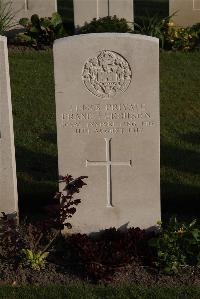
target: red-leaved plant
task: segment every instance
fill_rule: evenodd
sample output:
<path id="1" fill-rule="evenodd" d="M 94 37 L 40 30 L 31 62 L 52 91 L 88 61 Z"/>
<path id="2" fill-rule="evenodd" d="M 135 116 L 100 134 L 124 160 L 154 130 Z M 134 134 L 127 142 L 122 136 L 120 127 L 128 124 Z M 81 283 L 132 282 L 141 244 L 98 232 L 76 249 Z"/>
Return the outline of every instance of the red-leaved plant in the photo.
<path id="1" fill-rule="evenodd" d="M 34 225 L 30 223 L 26 225 L 26 223 L 18 225 L 15 219 L 10 219 L 4 212 L 0 220 L 1 225 L 0 248 L 0 258 L 7 259 L 14 259 L 17 264 L 21 260 L 23 260 L 23 265 L 29 265 L 33 270 L 35 267 L 35 257 L 39 255 L 39 261 L 44 254 L 52 247 L 52 243 L 61 235 L 61 231 L 65 226 L 69 229 L 73 227 L 69 221 L 76 211 L 76 206 L 81 203 L 81 199 L 74 198 L 75 194 L 80 192 L 80 189 L 86 184 L 83 180 L 88 177 L 84 176 L 81 176 L 75 179 L 71 175 L 67 175 L 59 178 L 59 183 L 64 183 L 63 191 L 56 193 L 55 198 L 56 203 L 48 207 L 48 214 L 46 218 L 36 222 Z M 28 258 L 28 254 L 24 256 L 23 252 L 32 254 L 32 260 L 24 260 Z M 40 265 L 36 265 L 36 269 L 40 269 Z"/>

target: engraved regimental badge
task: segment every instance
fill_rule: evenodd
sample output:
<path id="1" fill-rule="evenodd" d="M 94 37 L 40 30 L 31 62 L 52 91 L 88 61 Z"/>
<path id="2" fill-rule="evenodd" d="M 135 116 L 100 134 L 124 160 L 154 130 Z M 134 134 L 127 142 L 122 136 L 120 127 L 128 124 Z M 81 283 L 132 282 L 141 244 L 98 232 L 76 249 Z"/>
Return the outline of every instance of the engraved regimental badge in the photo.
<path id="1" fill-rule="evenodd" d="M 86 62 L 83 68 L 82 77 L 84 84 L 88 90 L 90 92 L 94 95 L 98 97 L 108 99 L 114 96 L 119 92 L 125 92 L 130 84 L 132 76 L 132 72 L 129 64 L 124 57 L 117 53 L 112 51 L 106 50 L 102 50 L 98 56 L 93 58 L 89 58 Z"/>

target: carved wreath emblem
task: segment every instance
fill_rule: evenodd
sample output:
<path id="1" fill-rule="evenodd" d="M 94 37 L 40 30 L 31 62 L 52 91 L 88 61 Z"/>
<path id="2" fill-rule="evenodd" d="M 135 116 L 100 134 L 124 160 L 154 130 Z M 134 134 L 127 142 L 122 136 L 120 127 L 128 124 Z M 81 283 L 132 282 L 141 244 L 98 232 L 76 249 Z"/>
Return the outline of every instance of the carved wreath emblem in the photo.
<path id="1" fill-rule="evenodd" d="M 115 52 L 107 50 L 104 50 L 100 52 L 98 56 L 93 58 L 89 58 L 86 62 L 83 68 L 82 77 L 84 84 L 89 91 L 94 95 L 98 97 L 108 99 L 116 95 L 118 91 L 125 92 L 130 84 L 132 76 L 132 72 L 130 66 L 124 57 Z"/>

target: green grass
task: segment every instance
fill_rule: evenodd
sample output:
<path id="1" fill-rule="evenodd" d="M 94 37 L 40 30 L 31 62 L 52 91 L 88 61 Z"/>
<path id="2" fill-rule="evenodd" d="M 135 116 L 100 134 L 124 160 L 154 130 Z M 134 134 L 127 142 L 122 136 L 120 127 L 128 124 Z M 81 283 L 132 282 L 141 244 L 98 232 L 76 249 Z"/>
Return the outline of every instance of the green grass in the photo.
<path id="1" fill-rule="evenodd" d="M 161 111 L 161 171 L 162 209 L 165 217 L 175 213 L 184 218 L 189 217 L 193 218 L 198 216 L 198 203 L 200 191 L 200 119 L 200 53 L 161 53 L 160 62 Z M 42 53 L 34 52 L 10 53 L 10 65 L 14 123 L 17 165 L 18 185 L 21 210 L 31 211 L 46 203 L 53 195 L 57 188 L 57 155 L 54 89 L 52 51 Z"/>
<path id="2" fill-rule="evenodd" d="M 200 188 L 200 105 L 200 53 L 192 53 L 188 54 L 178 53 L 163 53 L 161 56 L 160 67 L 161 106 L 161 173 L 162 203 L 163 209 L 169 213 L 176 213 L 180 215 L 187 215 L 192 217 L 199 216 L 199 209 L 198 211 Z"/>
<path id="3" fill-rule="evenodd" d="M 0 299 L 14 299 L 18 298 L 23 299 L 56 299 L 73 299 L 77 298 L 82 299 L 136 299 L 187 299 L 200 299 L 200 288 L 139 288 L 127 286 L 128 287 L 120 287 L 116 288 L 108 287 L 94 287 L 85 285 L 83 286 L 69 286 L 63 287 L 59 286 L 39 287 L 22 287 L 18 288 L 14 287 L 4 287 L 6 286 L 0 288 Z"/>
<path id="4" fill-rule="evenodd" d="M 10 56 L 10 64 L 11 82 L 13 109 L 15 138 L 18 186 L 20 207 L 24 210 L 32 209 L 44 204 L 50 198 L 52 198 L 57 187 L 56 182 L 58 177 L 57 170 L 56 122 L 55 117 L 54 83 L 53 72 L 53 65 L 52 52 L 38 53 L 34 52 L 19 54 L 14 54 Z"/>

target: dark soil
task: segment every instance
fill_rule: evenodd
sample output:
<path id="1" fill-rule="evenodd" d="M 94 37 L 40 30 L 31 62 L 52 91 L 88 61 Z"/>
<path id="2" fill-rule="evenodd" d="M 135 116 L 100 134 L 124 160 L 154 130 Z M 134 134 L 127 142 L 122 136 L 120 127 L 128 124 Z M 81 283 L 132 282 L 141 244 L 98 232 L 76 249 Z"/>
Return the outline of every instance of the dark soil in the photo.
<path id="1" fill-rule="evenodd" d="M 82 281 L 79 278 L 68 272 L 62 267 L 51 263 L 47 263 L 45 269 L 40 271 L 34 271 L 28 268 L 26 269 L 21 267 L 15 268 L 15 266 L 11 264 L 7 263 L 1 263 L 0 268 L 0 274 L 1 284 L 22 285 L 40 285 L 45 286 L 49 284 L 66 284 L 78 282 Z"/>
<path id="2" fill-rule="evenodd" d="M 122 284 L 129 284 L 139 286 L 153 287 L 154 286 L 170 287 L 191 286 L 200 286 L 200 269 L 193 267 L 183 267 L 177 275 L 165 275 L 160 273 L 156 270 L 148 267 L 143 267 L 135 263 L 119 269 L 115 272 L 115 274 L 95 282 L 91 280 L 86 276 L 85 276 L 74 269 L 64 266 L 47 263 L 45 269 L 38 271 L 34 271 L 30 269 L 26 269 L 21 267 L 15 268 L 15 266 L 7 262 L 1 262 L 0 267 L 0 284 L 21 285 L 36 285 L 45 286 L 49 284 L 57 284 L 61 285 L 81 283 L 103 284 L 105 285 L 118 286 Z"/>
<path id="3" fill-rule="evenodd" d="M 136 264 L 137 265 L 131 265 L 125 269 L 121 270 L 119 273 L 115 273 L 114 277 L 112 279 L 112 285 L 126 284 L 130 284 L 140 286 L 150 287 L 157 286 L 168 287 L 191 286 L 200 286 L 200 269 L 193 267 L 184 267 L 180 270 L 178 274 L 171 275 L 167 275 L 160 273 L 156 270 L 151 268 L 145 267 L 140 266 Z"/>

